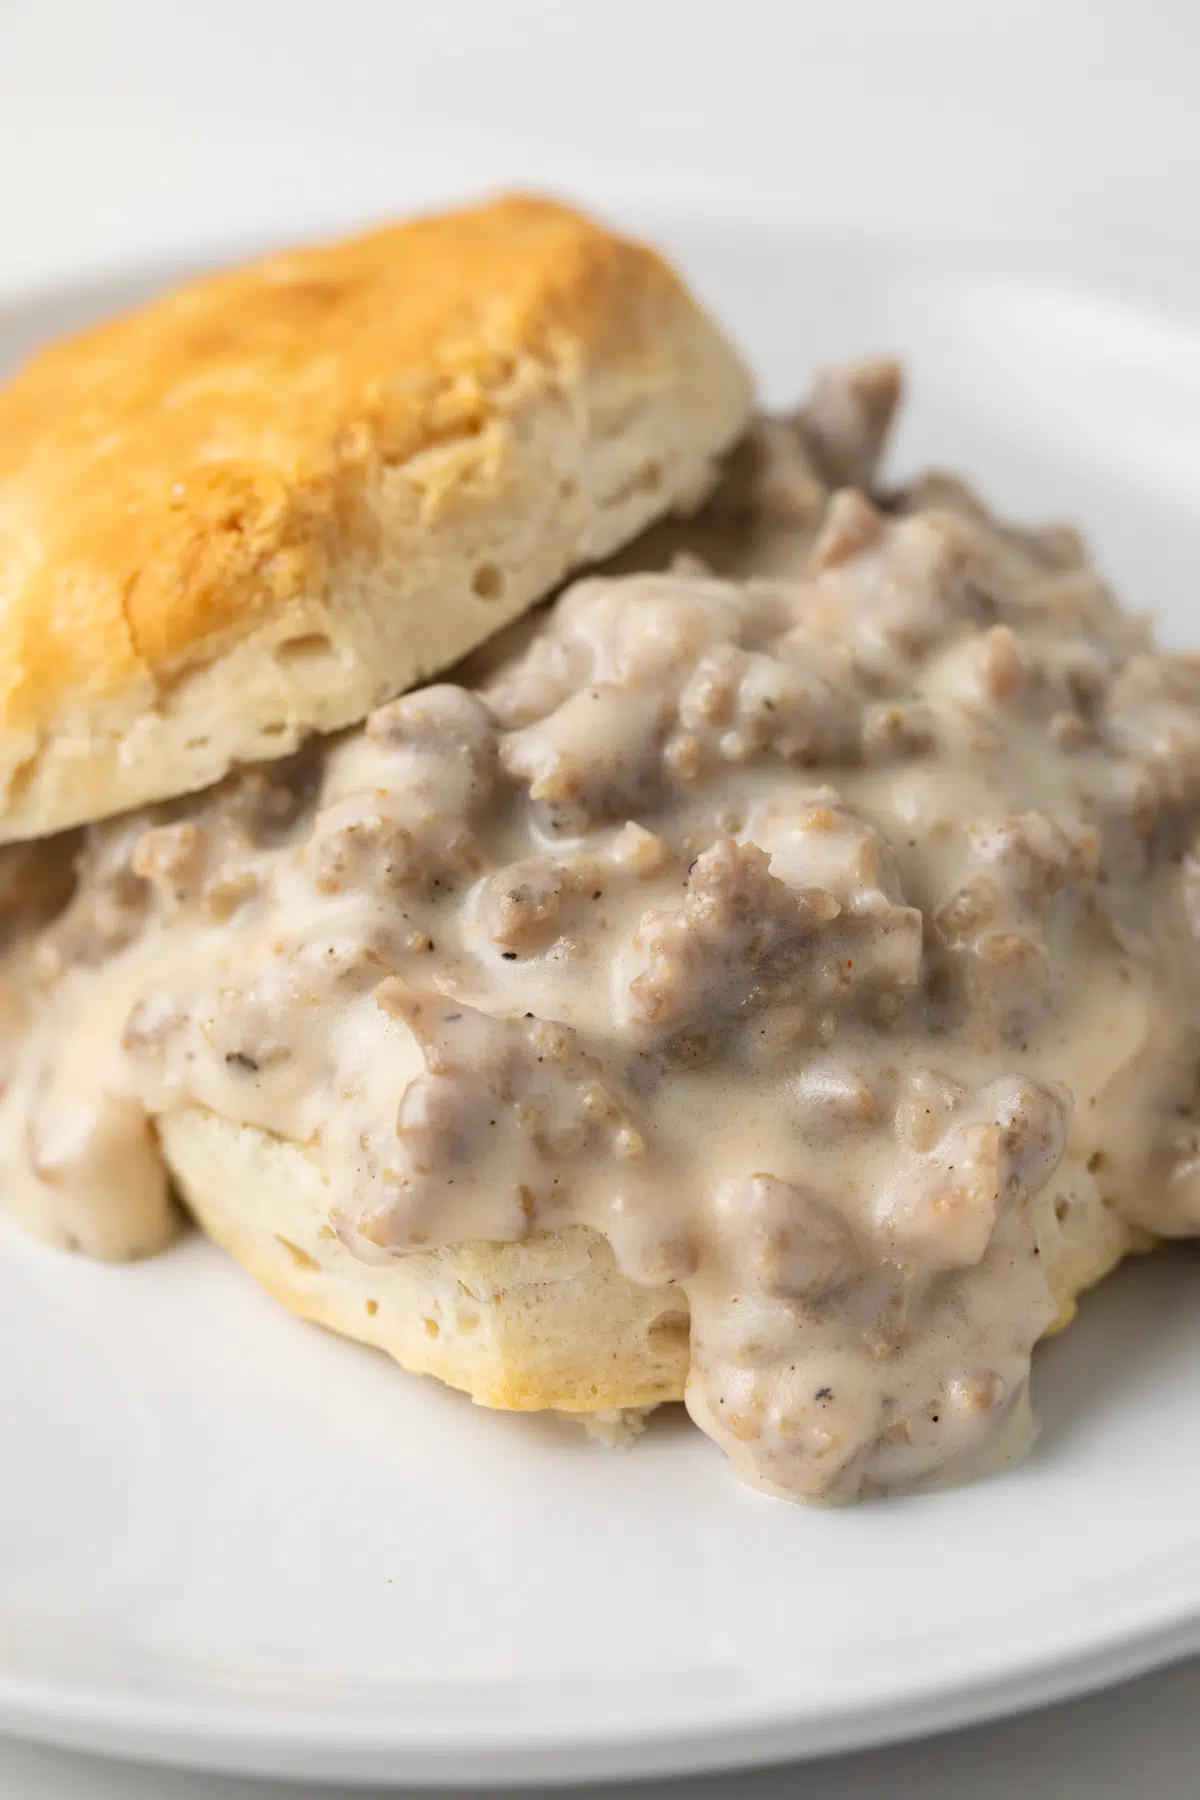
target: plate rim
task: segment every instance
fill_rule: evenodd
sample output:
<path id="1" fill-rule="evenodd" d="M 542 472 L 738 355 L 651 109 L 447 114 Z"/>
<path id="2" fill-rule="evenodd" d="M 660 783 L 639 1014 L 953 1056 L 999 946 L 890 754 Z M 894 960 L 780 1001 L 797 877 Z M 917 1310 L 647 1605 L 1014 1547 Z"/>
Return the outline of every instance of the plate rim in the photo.
<path id="1" fill-rule="evenodd" d="M 1193 1601 L 1136 1630 L 1116 1623 L 1104 1636 L 1072 1651 L 1053 1645 L 998 1674 L 994 1671 L 916 1698 L 896 1696 L 828 1711 L 819 1719 L 783 1715 L 778 1698 L 760 1711 L 704 1724 L 683 1721 L 624 1730 L 618 1738 L 602 1725 L 585 1732 L 498 1732 L 490 1739 L 475 1727 L 469 1746 L 457 1740 L 453 1728 L 423 1738 L 408 1730 L 394 1735 L 333 1714 L 298 1725 L 294 1714 L 262 1710 L 221 1719 L 200 1702 L 134 1700 L 83 1687 L 64 1708 L 54 1683 L 0 1675 L 0 1730 L 31 1742 L 159 1766 L 238 1776 L 270 1776 L 367 1784 L 383 1780 L 395 1785 L 510 1787 L 521 1782 L 617 1781 L 744 1769 L 898 1744 L 1051 1706 L 1150 1672 L 1200 1651 L 1200 1612 Z"/>

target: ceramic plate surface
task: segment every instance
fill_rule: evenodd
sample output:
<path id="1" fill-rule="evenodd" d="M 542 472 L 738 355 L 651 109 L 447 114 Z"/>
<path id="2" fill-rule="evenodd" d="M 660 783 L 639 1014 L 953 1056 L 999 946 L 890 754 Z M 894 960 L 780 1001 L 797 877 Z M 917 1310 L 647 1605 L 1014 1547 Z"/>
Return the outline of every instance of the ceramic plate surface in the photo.
<path id="1" fill-rule="evenodd" d="M 97 1268 L 0 1232 L 0 1727 L 62 1743 L 222 1769 L 388 1780 L 494 1782 L 674 1771 L 825 1751 L 934 1729 L 1079 1690 L 1200 1646 L 1200 1312 L 1197 1261 L 1185 1251 L 1128 1268 L 1085 1304 L 1077 1325 L 1039 1354 L 1035 1386 L 1043 1433 L 1025 1464 L 977 1487 L 829 1513 L 793 1509 L 738 1487 L 715 1450 L 672 1408 L 629 1453 L 608 1453 L 557 1423 L 494 1415 L 290 1318 L 198 1239 L 143 1267 Z M 772 401 L 798 394 L 815 362 L 860 352 L 899 351 L 909 364 L 911 399 L 892 465 L 964 469 L 1013 514 L 1079 519 L 1126 601 L 1157 612 L 1172 642 L 1200 644 L 1200 334 L 1129 300 L 1047 287 L 987 270 L 914 262 L 887 248 L 667 229 L 665 238 L 754 355 Z M 0 308 L 0 359 L 162 283 L 174 272 L 159 268 L 51 294 L 9 295 Z"/>

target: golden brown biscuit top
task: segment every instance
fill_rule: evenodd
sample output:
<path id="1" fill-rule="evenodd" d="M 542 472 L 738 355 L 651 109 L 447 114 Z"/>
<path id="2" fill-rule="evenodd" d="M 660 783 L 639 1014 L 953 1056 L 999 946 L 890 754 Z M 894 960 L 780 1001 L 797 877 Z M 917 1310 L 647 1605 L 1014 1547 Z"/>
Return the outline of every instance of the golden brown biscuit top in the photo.
<path id="1" fill-rule="evenodd" d="M 112 689 L 167 669 L 321 583 L 338 549 L 373 530 L 363 490 L 370 477 L 449 437 L 482 432 L 494 408 L 490 397 L 525 353 L 568 369 L 581 350 L 633 359 L 653 346 L 655 313 L 679 305 L 680 282 L 650 250 L 618 239 L 566 207 L 516 196 L 458 214 L 423 218 L 328 247 L 284 252 L 249 267 L 190 283 L 151 305 L 43 350 L 0 395 L 0 728 L 16 731 L 44 724 L 47 693 Z"/>

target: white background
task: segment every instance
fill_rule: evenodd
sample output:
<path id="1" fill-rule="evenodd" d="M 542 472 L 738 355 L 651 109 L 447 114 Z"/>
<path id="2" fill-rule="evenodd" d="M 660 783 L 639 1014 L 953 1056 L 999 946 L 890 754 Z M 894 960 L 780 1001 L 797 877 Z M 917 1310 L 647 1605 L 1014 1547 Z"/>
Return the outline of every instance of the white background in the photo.
<path id="1" fill-rule="evenodd" d="M 336 223 L 508 183 L 547 185 L 623 212 L 788 220 L 842 238 L 882 233 L 1004 263 L 1138 288 L 1184 310 L 1200 300 L 1200 10 L 1184 0 L 906 0 L 730 0 L 721 6 L 660 0 L 392 0 L 206 0 L 184 7 L 167 0 L 0 0 L 0 294 L 91 268 L 275 232 L 319 214 Z M 757 1777 L 738 1776 L 661 1791 L 708 1796 L 993 1800 L 1018 1791 L 1040 1800 L 1183 1800 L 1200 1786 L 1199 1665 L 1189 1665 L 1097 1699 L 932 1743 Z M 0 1791 L 16 1800 L 249 1800 L 253 1785 L 122 1769 L 0 1744 Z"/>

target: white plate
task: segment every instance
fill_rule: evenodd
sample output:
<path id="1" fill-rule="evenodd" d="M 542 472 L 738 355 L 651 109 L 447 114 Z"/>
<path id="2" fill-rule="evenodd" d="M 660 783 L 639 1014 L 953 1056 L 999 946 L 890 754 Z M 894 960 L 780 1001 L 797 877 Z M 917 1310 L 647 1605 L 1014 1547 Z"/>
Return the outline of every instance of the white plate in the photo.
<path id="1" fill-rule="evenodd" d="M 607 1453 L 553 1422 L 495 1416 L 289 1318 L 200 1240 L 141 1268 L 94 1268 L 3 1233 L 0 1250 L 0 1725 L 51 1741 L 213 1768 L 382 1780 L 491 1782 L 674 1771 L 807 1754 L 921 1732 L 1077 1691 L 1200 1646 L 1200 1433 L 1200 1315 L 1187 1251 L 1122 1272 L 1040 1356 L 1035 1391 L 1045 1430 L 1024 1466 L 970 1489 L 828 1513 L 798 1511 L 743 1490 L 676 1410 L 628 1454 Z M 966 468 L 1006 507 L 1081 518 L 1129 602 L 1158 609 L 1174 640 L 1199 639 L 1194 572 L 1200 565 L 1200 336 L 1127 304 L 826 243 L 666 234 L 757 358 L 772 398 L 796 392 L 814 361 L 864 350 L 899 349 L 911 363 L 913 398 L 896 459 Z M 148 285 L 145 274 L 124 284 L 11 301 L 0 313 L 0 360 Z"/>

